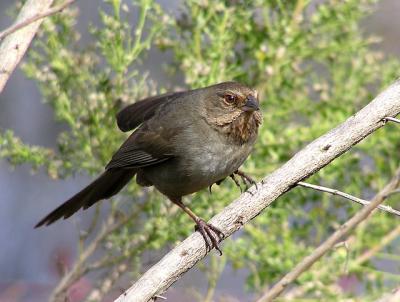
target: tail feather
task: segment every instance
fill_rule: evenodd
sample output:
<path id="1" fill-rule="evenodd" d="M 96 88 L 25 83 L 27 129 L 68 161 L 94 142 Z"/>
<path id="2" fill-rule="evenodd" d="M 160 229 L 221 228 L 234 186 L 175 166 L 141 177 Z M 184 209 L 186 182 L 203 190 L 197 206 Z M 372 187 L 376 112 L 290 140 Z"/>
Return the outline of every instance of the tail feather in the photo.
<path id="1" fill-rule="evenodd" d="M 112 169 L 106 171 L 94 181 L 75 195 L 58 207 L 39 222 L 34 228 L 37 228 L 43 225 L 49 225 L 62 218 L 67 219 L 81 208 L 86 209 L 90 207 L 97 202 L 103 199 L 107 199 L 116 194 L 124 187 L 135 174 L 137 170 L 120 169 L 116 170 Z"/>

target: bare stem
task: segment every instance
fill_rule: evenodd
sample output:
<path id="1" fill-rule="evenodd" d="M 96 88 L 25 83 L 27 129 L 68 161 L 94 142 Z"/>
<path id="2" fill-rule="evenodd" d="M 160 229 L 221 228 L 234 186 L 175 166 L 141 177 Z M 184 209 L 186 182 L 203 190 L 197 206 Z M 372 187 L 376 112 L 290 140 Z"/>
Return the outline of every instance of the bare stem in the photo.
<path id="1" fill-rule="evenodd" d="M 384 120 L 387 121 L 391 121 L 397 123 L 399 123 L 400 125 L 400 119 L 395 118 L 391 117 L 385 117 Z"/>
<path id="2" fill-rule="evenodd" d="M 321 186 L 311 184 L 303 182 L 298 182 L 298 185 L 306 188 L 310 188 L 318 191 L 330 193 L 330 194 L 340 196 L 365 206 L 369 204 L 370 204 L 370 202 L 340 191 L 333 189 Z M 379 205 L 377 208 L 381 210 L 395 215 L 400 216 L 400 212 L 387 205 Z"/>
<path id="3" fill-rule="evenodd" d="M 371 259 L 374 256 L 381 250 L 390 243 L 397 238 L 400 234 L 400 225 L 388 233 L 383 237 L 381 239 L 378 244 L 367 250 L 362 254 L 358 257 L 357 257 L 352 265 L 360 265 Z"/>
<path id="4" fill-rule="evenodd" d="M 87 302 L 89 302 L 102 301 L 102 300 L 107 293 L 111 290 L 113 286 L 124 274 L 128 270 L 129 266 L 127 263 L 122 263 L 118 265 L 111 271 L 111 272 L 107 274 L 107 277 L 102 280 L 98 287 L 93 288 L 86 299 Z"/>
<path id="5" fill-rule="evenodd" d="M 400 226 L 399 226 L 389 232 L 384 236 L 381 239 L 377 244 L 368 249 L 354 260 L 351 260 L 349 264 L 349 271 L 351 271 L 354 267 L 362 265 L 376 255 L 376 254 L 400 235 Z M 317 280 L 322 279 L 328 274 L 331 278 L 330 285 L 324 284 L 325 288 L 329 288 L 336 292 L 340 290 L 337 284 L 337 279 L 340 273 L 333 273 L 336 269 L 331 265 L 337 265 L 333 262 L 329 262 L 320 268 L 315 274 Z M 315 286 L 316 281 L 309 281 L 297 287 L 293 288 L 284 295 L 284 301 L 290 301 L 300 297 Z M 351 246 L 355 241 L 355 233 L 346 240 L 346 245 Z M 357 230 L 359 231 L 364 228 L 368 228 L 367 223 L 370 221 L 366 220 L 358 226 Z"/>
<path id="6" fill-rule="evenodd" d="M 140 213 L 140 209 L 132 212 L 132 214 L 125 217 L 121 219 L 117 222 L 114 222 L 113 215 L 114 214 L 110 214 L 106 223 L 102 227 L 100 231 L 90 244 L 85 248 L 78 259 L 74 264 L 70 271 L 66 273 L 52 293 L 50 301 L 59 301 L 63 299 L 61 298 L 72 284 L 78 280 L 85 274 L 92 270 L 98 267 L 92 267 L 87 264 L 87 261 L 90 256 L 92 256 L 99 246 L 105 239 L 109 235 L 124 225 Z M 139 206 L 142 207 L 143 205 Z"/>
<path id="7" fill-rule="evenodd" d="M 1 42 L 0 47 L 0 93 L 2 92 L 8 80 L 16 67 L 24 55 L 29 46 L 41 23 L 41 20 L 30 24 L 23 28 L 23 29 L 8 36 Z M 44 11 L 49 8 L 54 0 L 27 0 L 24 4 L 19 13 L 15 22 L 17 23 L 23 22 L 31 17 Z"/>
<path id="8" fill-rule="evenodd" d="M 42 13 L 38 13 L 28 18 L 21 22 L 15 24 L 0 32 L 0 40 L 4 39 L 7 36 L 26 26 L 31 24 L 34 22 L 44 18 L 55 14 L 61 11 L 74 2 L 76 1 L 74 0 L 68 0 L 63 3 L 57 6 L 55 6 L 49 9 Z"/>
<path id="9" fill-rule="evenodd" d="M 389 196 L 392 195 L 399 194 L 400 193 L 400 189 L 396 190 L 395 190 L 389 194 Z"/>
<path id="10" fill-rule="evenodd" d="M 292 271 L 287 274 L 256 302 L 267 302 L 271 301 L 275 298 L 290 284 L 294 281 L 324 255 L 344 236 L 353 229 L 360 223 L 368 218 L 373 211 L 385 200 L 390 192 L 399 187 L 400 183 L 400 169 L 398 169 L 390 183 L 376 195 L 370 203 L 358 212 L 346 222 L 340 226 L 338 230 L 334 233 L 308 256 L 301 261 Z"/>

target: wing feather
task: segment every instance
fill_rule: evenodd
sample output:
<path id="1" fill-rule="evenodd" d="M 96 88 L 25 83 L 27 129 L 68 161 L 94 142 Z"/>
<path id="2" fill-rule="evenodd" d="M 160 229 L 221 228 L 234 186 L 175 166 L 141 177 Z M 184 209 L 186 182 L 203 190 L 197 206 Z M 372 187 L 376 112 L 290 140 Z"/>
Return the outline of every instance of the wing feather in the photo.
<path id="1" fill-rule="evenodd" d="M 160 105 L 168 102 L 182 95 L 185 92 L 176 92 L 155 96 L 144 99 L 127 106 L 118 113 L 116 117 L 118 126 L 121 131 L 126 132 L 134 129 L 144 122 L 148 120 L 153 117 Z"/>
<path id="2" fill-rule="evenodd" d="M 139 168 L 154 165 L 165 161 L 173 157 L 174 157 L 173 150 L 171 143 L 172 139 L 176 132 L 167 131 L 161 127 L 156 127 L 157 131 L 153 130 L 146 122 L 138 129 L 130 135 L 130 136 L 113 156 L 111 160 L 106 167 L 106 169 L 121 168 Z"/>
<path id="3" fill-rule="evenodd" d="M 117 152 L 113 157 L 109 164 L 106 167 L 106 169 L 119 168 L 138 168 L 156 164 L 164 161 L 170 158 L 168 156 L 164 156 L 160 158 L 159 157 L 155 157 L 141 150 L 125 150 L 125 152 Z"/>

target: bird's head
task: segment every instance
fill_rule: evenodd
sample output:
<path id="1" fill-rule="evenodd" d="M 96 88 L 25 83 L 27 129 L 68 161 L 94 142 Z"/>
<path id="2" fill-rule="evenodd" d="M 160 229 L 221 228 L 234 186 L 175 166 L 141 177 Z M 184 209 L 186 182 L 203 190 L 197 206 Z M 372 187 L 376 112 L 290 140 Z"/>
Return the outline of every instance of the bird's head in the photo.
<path id="1" fill-rule="evenodd" d="M 204 95 L 204 107 L 205 109 L 204 116 L 208 123 L 214 126 L 214 128 L 219 128 L 225 132 L 228 131 L 226 127 L 235 132 L 234 135 L 238 135 L 245 140 L 249 139 L 253 133 L 257 133 L 258 126 L 261 124 L 262 119 L 262 115 L 259 108 L 259 103 L 257 91 L 237 82 L 225 82 L 205 88 L 203 89 L 207 90 L 201 93 Z"/>

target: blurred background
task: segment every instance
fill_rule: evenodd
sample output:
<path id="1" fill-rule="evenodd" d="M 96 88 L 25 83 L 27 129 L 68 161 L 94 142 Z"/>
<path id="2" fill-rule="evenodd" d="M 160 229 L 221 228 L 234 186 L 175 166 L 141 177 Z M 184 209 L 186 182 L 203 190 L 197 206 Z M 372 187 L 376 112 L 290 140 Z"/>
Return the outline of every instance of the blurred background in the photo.
<path id="1" fill-rule="evenodd" d="M 77 254 L 77 238 L 80 229 L 88 226 L 94 214 L 94 209 L 83 212 L 70 220 L 59 222 L 49 227 L 37 229 L 33 228 L 37 221 L 63 201 L 75 193 L 93 178 L 85 173 L 73 174 L 64 179 L 50 179 L 42 168 L 33 173 L 30 164 L 24 164 L 13 167 L 4 158 L 0 161 L 0 301 L 46 301 L 61 275 L 60 263 L 67 268 L 71 266 Z M 18 68 L 13 74 L 0 98 L 0 129 L 11 129 L 24 143 L 57 149 L 57 135 L 69 128 L 65 123 L 55 121 L 52 107 L 42 102 L 42 96 L 35 81 L 29 78 Z M 383 0 L 376 3 L 371 14 L 361 20 L 361 27 L 366 37 L 372 34 L 382 38 L 381 43 L 372 47 L 388 55 L 400 59 L 400 2 L 396 0 Z M 252 301 L 255 294 L 243 285 L 248 277 L 247 267 L 235 271 L 229 263 L 225 268 L 219 280 L 215 295 L 215 301 Z M 150 75 L 151 80 L 167 88 L 176 89 L 190 84 L 181 73 L 168 74 L 163 67 L 166 63 L 173 63 L 174 58 L 171 53 L 151 49 L 140 68 Z M 192 301 L 195 291 L 205 294 L 208 284 L 203 273 L 197 268 L 187 273 L 167 294 L 168 301 Z M 81 43 L 88 43 L 94 38 L 87 31 L 88 24 L 99 25 L 99 1 L 78 1 L 72 6 L 79 7 L 77 30 L 82 34 Z M 94 285 L 93 278 L 85 277 L 79 281 L 70 297 L 71 301 L 81 301 L 91 290 Z M 15 1 L 4 0 L 0 1 L 0 30 L 12 24 L 14 18 L 6 13 L 15 6 Z M 168 0 L 168 4 L 161 2 L 162 7 L 172 16 L 180 15 L 181 2 Z M 150 259 L 158 259 L 159 255 L 155 254 L 144 256 Z M 129 278 L 121 283 L 121 287 L 129 285 Z M 136 21 L 137 13 L 132 13 L 132 23 Z M 191 223 L 185 220 L 185 227 L 191 229 Z M 102 216 L 109 209 L 102 209 Z"/>

